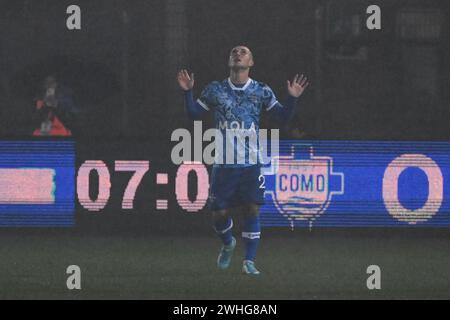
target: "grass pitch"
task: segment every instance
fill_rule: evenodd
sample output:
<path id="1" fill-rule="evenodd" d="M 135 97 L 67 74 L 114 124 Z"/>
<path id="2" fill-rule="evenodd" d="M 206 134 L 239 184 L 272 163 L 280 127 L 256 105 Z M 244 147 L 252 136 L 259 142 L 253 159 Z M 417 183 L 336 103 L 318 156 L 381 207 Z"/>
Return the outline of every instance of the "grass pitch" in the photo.
<path id="1" fill-rule="evenodd" d="M 239 241 L 230 270 L 220 271 L 216 269 L 215 263 L 220 244 L 213 234 L 180 236 L 161 235 L 155 236 L 105 235 L 101 236 L 85 235 L 68 230 L 47 233 L 43 230 L 36 232 L 16 232 L 9 230 L 0 232 L 0 299 L 348 299 L 414 299 L 418 298 L 431 299 L 450 298 L 450 231 L 442 230 L 378 230 L 326 230 L 273 232 L 269 230 L 264 232 L 259 251 L 257 265 L 262 272 L 261 277 L 249 277 L 240 274 L 243 251 L 242 241 Z M 74 264 L 81 268 L 81 290 L 68 290 L 66 286 L 66 267 Z M 367 267 L 373 263 L 381 267 L 381 290 L 367 290 Z"/>

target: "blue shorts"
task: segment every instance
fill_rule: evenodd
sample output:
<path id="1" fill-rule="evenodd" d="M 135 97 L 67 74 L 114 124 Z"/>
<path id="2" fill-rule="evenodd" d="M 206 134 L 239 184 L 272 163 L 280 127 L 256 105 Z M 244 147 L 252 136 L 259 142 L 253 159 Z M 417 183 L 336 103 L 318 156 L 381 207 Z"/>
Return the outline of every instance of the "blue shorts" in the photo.
<path id="1" fill-rule="evenodd" d="M 213 167 L 211 175 L 210 192 L 208 202 L 209 208 L 214 211 L 235 207 L 248 204 L 256 204 L 260 205 L 264 204 L 264 177 L 261 173 L 261 168 L 257 165 L 253 165 L 253 166 L 233 168 L 227 167 Z"/>

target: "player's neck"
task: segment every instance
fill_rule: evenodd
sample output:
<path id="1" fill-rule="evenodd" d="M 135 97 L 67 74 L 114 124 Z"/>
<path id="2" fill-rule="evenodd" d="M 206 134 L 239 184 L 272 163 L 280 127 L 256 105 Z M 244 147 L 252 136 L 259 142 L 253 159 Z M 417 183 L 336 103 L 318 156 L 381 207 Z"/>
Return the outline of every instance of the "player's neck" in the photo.
<path id="1" fill-rule="evenodd" d="M 249 78 L 249 69 L 242 69 L 234 70 L 236 69 L 231 69 L 230 72 L 230 81 L 234 84 L 246 84 Z"/>

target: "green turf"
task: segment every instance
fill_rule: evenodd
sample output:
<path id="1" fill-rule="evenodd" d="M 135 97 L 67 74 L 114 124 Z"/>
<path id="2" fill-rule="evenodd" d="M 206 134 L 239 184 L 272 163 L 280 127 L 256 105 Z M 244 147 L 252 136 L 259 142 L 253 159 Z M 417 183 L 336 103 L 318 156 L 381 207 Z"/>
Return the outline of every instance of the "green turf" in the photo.
<path id="1" fill-rule="evenodd" d="M 404 236 L 395 232 L 377 236 L 360 233 L 319 233 L 303 231 L 287 233 L 281 236 L 267 233 L 261 243 L 257 263 L 263 274 L 257 278 L 241 275 L 240 271 L 243 248 L 240 241 L 230 270 L 222 271 L 216 270 L 215 263 L 220 243 L 213 235 L 197 236 L 148 236 L 142 237 L 120 236 L 91 236 L 60 233 L 43 236 L 38 234 L 0 234 L 0 299 L 53 299 L 107 298 L 136 299 L 288 299 L 395 298 L 450 298 L 450 240 L 447 235 L 429 236 Z M 66 287 L 66 267 L 72 264 L 80 265 L 82 273 L 82 290 L 69 291 Z M 382 271 L 381 290 L 369 291 L 366 287 L 366 267 L 372 264 L 380 265 Z"/>

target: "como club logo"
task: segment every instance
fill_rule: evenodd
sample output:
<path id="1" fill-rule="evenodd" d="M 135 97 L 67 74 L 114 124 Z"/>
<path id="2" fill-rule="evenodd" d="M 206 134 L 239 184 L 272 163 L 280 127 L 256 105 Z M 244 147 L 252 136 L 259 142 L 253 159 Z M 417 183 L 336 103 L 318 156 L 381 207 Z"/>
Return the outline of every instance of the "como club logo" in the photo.
<path id="1" fill-rule="evenodd" d="M 333 172 L 333 158 L 326 156 L 314 156 L 312 146 L 303 144 L 295 144 L 291 146 L 291 155 L 282 156 L 273 156 L 269 170 L 265 172 L 266 178 L 272 178 L 266 189 L 266 193 L 271 197 L 275 206 L 279 213 L 286 217 L 293 226 L 294 221 L 303 220 L 309 221 L 311 226 L 313 221 L 327 209 L 333 196 L 344 194 L 344 177 L 343 173 Z"/>

